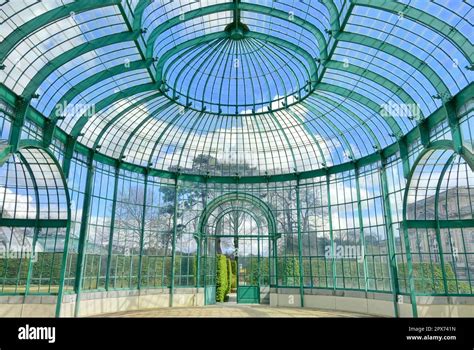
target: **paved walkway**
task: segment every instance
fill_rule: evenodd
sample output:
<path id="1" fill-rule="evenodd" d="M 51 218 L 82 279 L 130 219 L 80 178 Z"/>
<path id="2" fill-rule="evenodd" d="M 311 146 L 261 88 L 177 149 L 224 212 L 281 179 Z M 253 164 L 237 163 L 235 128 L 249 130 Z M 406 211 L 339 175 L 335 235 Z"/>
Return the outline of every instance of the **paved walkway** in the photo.
<path id="1" fill-rule="evenodd" d="M 257 317 L 289 317 L 293 318 L 300 317 L 310 317 L 314 318 L 329 317 L 368 317 L 365 315 L 336 311 L 329 311 L 305 308 L 286 308 L 280 307 L 276 308 L 265 305 L 220 304 L 202 307 L 182 307 L 154 309 L 143 311 L 136 311 L 124 312 L 102 315 L 102 317 L 194 317 L 223 317 L 234 318 Z"/>

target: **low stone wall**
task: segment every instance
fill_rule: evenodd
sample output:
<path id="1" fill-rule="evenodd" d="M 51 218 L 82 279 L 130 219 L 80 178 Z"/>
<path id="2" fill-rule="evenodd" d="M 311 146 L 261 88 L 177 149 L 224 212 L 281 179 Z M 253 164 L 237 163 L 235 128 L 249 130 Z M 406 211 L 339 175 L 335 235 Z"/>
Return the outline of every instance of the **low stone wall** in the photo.
<path id="1" fill-rule="evenodd" d="M 162 289 L 124 290 L 87 292 L 81 293 L 78 317 L 84 317 L 110 313 L 150 309 L 170 306 L 170 296 L 169 289 L 166 288 Z M 0 317 L 55 317 L 57 296 L 0 296 Z M 178 288 L 174 290 L 173 303 L 173 307 L 181 307 L 204 306 L 204 293 L 203 289 L 190 288 Z M 63 296 L 63 301 L 61 307 L 61 317 L 74 317 L 74 313 L 76 302 L 76 294 L 68 294 Z"/>
<path id="2" fill-rule="evenodd" d="M 314 289 L 306 289 L 304 292 L 304 307 L 335 311 L 344 311 L 378 316 L 391 317 L 395 317 L 395 311 L 392 294 L 357 291 L 349 291 Z M 474 297 L 423 297 L 417 296 L 417 305 L 418 317 L 474 317 Z M 299 289 L 281 289 L 270 289 L 270 306 L 277 307 L 300 307 L 300 294 Z M 400 317 L 412 317 L 412 310 L 409 296 L 403 296 L 403 302 L 397 304 L 398 312 Z"/>
<path id="3" fill-rule="evenodd" d="M 0 317 L 54 317 L 56 308 L 56 296 L 0 296 Z"/>
<path id="4" fill-rule="evenodd" d="M 169 289 L 162 289 L 126 290 L 86 292 L 81 294 L 79 317 L 84 317 L 110 313 L 141 310 L 166 307 L 170 307 L 170 298 Z M 304 296 L 304 307 L 335 311 L 344 311 L 378 316 L 395 317 L 393 295 L 386 293 L 376 293 L 357 291 L 348 291 L 316 289 L 306 289 Z M 0 317 L 55 317 L 56 303 L 56 296 L 31 296 L 0 296 Z M 474 317 L 474 297 L 461 297 L 417 296 L 418 317 Z M 273 307 L 300 307 L 300 298 L 299 289 L 282 288 L 278 289 L 270 288 L 261 288 L 261 303 L 268 303 Z M 176 288 L 173 299 L 173 307 L 183 307 L 204 306 L 204 290 L 193 288 Z M 61 306 L 61 317 L 74 317 L 76 294 L 68 294 L 63 296 L 63 302 Z M 396 303 L 400 317 L 412 317 L 411 305 L 409 296 L 403 296 L 403 303 Z"/>

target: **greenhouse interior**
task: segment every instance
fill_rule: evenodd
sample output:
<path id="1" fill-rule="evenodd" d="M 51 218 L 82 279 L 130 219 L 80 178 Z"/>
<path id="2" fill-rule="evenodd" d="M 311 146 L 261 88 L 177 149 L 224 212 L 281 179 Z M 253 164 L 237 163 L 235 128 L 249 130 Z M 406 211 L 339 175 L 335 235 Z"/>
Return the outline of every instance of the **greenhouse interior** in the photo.
<path id="1" fill-rule="evenodd" d="M 78 317 L 154 309 L 210 308 L 231 303 L 271 309 L 322 310 L 391 317 L 474 317 L 474 61 L 473 39 L 474 5 L 468 1 L 271 0 L 44 0 L 0 1 L 0 317 Z"/>

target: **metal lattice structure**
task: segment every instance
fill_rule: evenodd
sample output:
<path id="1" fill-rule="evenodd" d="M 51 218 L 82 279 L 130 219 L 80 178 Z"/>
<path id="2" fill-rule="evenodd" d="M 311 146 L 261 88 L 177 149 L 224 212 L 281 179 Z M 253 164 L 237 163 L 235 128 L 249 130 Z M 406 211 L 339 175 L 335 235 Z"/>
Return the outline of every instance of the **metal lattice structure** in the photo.
<path id="1" fill-rule="evenodd" d="M 215 254 L 223 238 L 248 239 L 247 254 L 241 256 L 243 281 L 265 287 L 296 289 L 303 307 L 305 295 L 319 289 L 390 294 L 395 317 L 400 315 L 400 297 L 407 296 L 413 317 L 418 315 L 417 296 L 472 296 L 474 283 L 474 167 L 473 6 L 469 2 L 337 0 L 303 1 L 228 0 L 174 1 L 124 0 L 26 0 L 1 3 L 0 72 L 0 248 L 6 254 L 15 247 L 29 246 L 39 257 L 39 261 L 9 258 L 8 254 L 0 257 L 0 295 L 57 295 L 55 314 L 59 317 L 64 294 L 74 296 L 75 315 L 80 314 L 81 294 L 94 291 L 168 289 L 170 306 L 177 289 L 215 285 Z M 362 260 L 336 255 L 337 247 L 362 247 Z"/>

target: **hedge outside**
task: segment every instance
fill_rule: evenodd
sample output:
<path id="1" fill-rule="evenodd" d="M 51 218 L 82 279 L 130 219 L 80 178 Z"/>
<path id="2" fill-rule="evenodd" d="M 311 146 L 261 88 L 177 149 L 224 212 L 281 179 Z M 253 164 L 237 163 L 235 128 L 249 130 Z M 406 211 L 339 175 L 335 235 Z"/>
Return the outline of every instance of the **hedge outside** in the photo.
<path id="1" fill-rule="evenodd" d="M 226 294 L 230 293 L 232 288 L 233 275 L 232 270 L 232 262 L 228 257 L 226 261 L 227 263 L 227 287 Z"/>
<path id="2" fill-rule="evenodd" d="M 227 278 L 228 280 L 227 265 L 227 259 L 225 255 L 220 255 L 220 254 L 216 256 L 217 263 L 216 261 L 216 302 L 224 302 L 225 298 L 227 294 L 228 283 Z"/>

